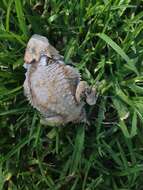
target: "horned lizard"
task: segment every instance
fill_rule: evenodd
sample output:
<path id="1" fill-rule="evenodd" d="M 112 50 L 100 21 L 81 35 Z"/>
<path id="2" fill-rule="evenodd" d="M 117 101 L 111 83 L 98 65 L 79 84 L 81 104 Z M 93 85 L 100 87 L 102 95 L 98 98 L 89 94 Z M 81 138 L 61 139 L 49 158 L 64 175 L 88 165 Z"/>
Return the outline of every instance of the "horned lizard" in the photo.
<path id="1" fill-rule="evenodd" d="M 95 88 L 89 86 L 86 82 L 81 80 L 80 72 L 75 68 L 69 65 L 65 65 L 63 58 L 55 48 L 51 45 L 46 37 L 40 35 L 34 34 L 30 39 L 27 45 L 25 53 L 24 60 L 25 61 L 24 65 L 27 69 L 26 76 L 24 83 L 24 92 L 33 107 L 37 109 L 43 116 L 44 120 L 41 121 L 49 125 L 56 126 L 65 124 L 69 122 L 87 122 L 85 109 L 84 106 L 86 101 L 90 105 L 95 105 Z"/>

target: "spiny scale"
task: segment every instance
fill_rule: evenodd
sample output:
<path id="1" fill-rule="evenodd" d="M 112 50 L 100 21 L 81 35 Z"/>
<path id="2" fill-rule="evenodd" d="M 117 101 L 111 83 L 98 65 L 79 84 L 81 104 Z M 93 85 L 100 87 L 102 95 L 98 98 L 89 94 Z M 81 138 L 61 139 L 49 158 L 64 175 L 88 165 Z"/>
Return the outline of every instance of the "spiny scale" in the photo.
<path id="1" fill-rule="evenodd" d="M 32 64 L 31 66 L 27 72 L 27 76 L 24 85 L 25 91 L 27 96 L 30 103 L 44 115 L 48 115 L 50 111 L 51 112 L 53 113 L 62 115 L 65 121 L 65 123 L 69 121 L 76 120 L 81 117 L 82 108 L 83 106 L 77 103 L 75 97 L 75 92 L 76 88 L 75 83 L 75 79 L 76 81 L 77 85 L 80 80 L 80 75 L 76 69 L 70 68 L 70 66 L 66 66 L 63 62 L 63 64 L 52 63 L 54 64 L 46 65 L 37 65 L 36 69 L 32 71 Z M 71 80 L 71 79 L 73 80 L 73 85 Z M 76 73 L 71 73 L 74 71 Z"/>

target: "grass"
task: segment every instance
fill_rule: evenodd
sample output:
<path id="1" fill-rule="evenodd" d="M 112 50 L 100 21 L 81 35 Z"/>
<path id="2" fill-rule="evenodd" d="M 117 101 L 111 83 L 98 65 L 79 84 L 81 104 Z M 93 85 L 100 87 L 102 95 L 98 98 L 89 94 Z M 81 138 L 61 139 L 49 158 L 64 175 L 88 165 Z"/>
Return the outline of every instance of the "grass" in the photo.
<path id="1" fill-rule="evenodd" d="M 0 5 L 0 190 L 99 190 L 143 190 L 143 107 L 143 10 L 143 0 L 80 0 L 76 1 L 72 0 L 40 0 L 1 0 Z M 39 120 L 39 114 L 28 103 L 24 96 L 22 87 L 24 79 L 23 57 L 27 41 L 33 33 L 35 33 L 47 36 L 49 40 L 60 52 L 64 56 L 66 64 L 72 59 L 81 73 L 83 78 L 90 84 L 96 84 L 99 95 L 96 105 L 91 108 L 86 107 L 88 115 L 91 124 L 87 130 L 83 124 L 69 124 L 64 127 L 55 128 L 41 126 Z"/>

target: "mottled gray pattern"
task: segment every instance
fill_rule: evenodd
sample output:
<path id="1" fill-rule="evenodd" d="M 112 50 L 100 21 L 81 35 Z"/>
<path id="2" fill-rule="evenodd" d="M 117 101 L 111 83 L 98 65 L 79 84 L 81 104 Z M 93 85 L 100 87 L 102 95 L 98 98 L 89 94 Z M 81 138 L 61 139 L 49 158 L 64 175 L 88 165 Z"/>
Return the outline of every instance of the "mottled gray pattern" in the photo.
<path id="1" fill-rule="evenodd" d="M 26 63 L 30 66 L 27 67 L 26 78 L 24 84 L 24 90 L 25 94 L 33 107 L 40 111 L 45 118 L 44 122 L 48 125 L 58 125 L 65 124 L 69 122 L 78 122 L 82 121 L 86 122 L 86 116 L 84 106 L 85 103 L 82 98 L 86 98 L 91 99 L 90 105 L 94 104 L 95 96 L 95 90 L 88 86 L 88 85 L 85 81 L 81 81 L 80 76 L 78 70 L 70 66 L 64 64 L 63 59 L 62 61 L 62 56 L 56 54 L 56 56 L 52 55 L 52 57 L 47 56 L 48 55 L 39 55 L 40 58 L 39 61 L 31 61 L 31 63 L 25 58 Z M 34 47 L 32 39 L 28 44 L 28 52 L 30 47 Z M 30 54 L 26 52 L 26 57 L 32 59 Z M 34 35 L 34 43 L 36 49 L 35 39 Z M 40 38 L 38 36 L 38 41 Z M 59 57 L 59 60 L 56 58 Z M 38 50 L 37 53 L 38 56 Z"/>

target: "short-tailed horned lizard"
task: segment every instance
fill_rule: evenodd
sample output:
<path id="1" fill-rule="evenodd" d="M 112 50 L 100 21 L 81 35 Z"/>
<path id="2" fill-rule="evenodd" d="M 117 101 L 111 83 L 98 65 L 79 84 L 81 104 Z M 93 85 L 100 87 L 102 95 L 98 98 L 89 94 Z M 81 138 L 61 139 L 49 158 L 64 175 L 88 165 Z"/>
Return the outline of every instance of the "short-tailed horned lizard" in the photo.
<path id="1" fill-rule="evenodd" d="M 36 34 L 31 37 L 29 41 L 25 52 L 24 61 L 25 61 L 24 65 L 27 70 L 26 74 L 26 78 L 24 82 L 24 92 L 33 107 L 40 111 L 44 119 L 44 124 L 56 126 L 65 124 L 69 122 L 87 122 L 85 109 L 84 106 L 86 101 L 90 105 L 94 105 L 96 100 L 95 93 L 95 89 L 87 84 L 87 82 L 81 80 L 80 74 L 77 69 L 69 65 L 65 65 L 63 58 L 55 48 L 51 45 L 46 37 Z"/>

